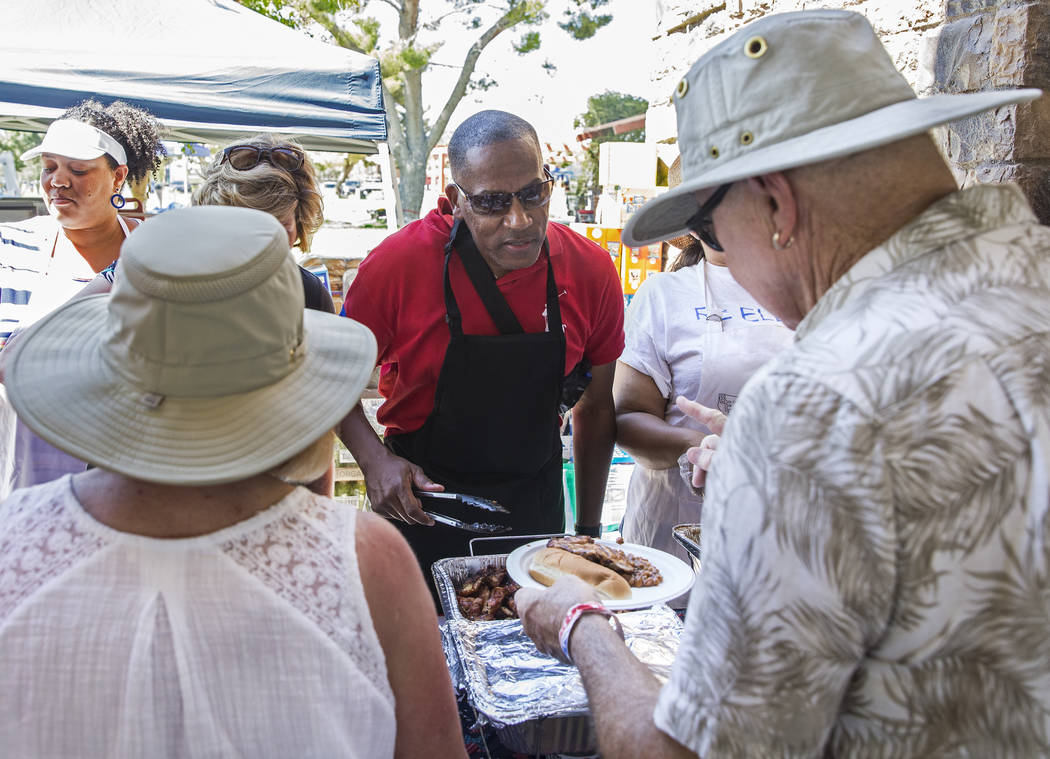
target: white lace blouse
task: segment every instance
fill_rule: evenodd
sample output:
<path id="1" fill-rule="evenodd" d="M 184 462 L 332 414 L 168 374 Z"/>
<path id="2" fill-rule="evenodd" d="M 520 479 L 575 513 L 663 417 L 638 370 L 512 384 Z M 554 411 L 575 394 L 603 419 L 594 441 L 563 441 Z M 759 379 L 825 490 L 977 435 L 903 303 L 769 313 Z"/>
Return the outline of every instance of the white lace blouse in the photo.
<path id="1" fill-rule="evenodd" d="M 14 493 L 0 505 L 0 754 L 15 757 L 392 757 L 395 737 L 394 702 L 382 653 L 360 582 L 354 543 L 355 512 L 299 488 L 256 517 L 203 537 L 163 540 L 117 532 L 92 519 L 75 500 L 69 477 Z"/>

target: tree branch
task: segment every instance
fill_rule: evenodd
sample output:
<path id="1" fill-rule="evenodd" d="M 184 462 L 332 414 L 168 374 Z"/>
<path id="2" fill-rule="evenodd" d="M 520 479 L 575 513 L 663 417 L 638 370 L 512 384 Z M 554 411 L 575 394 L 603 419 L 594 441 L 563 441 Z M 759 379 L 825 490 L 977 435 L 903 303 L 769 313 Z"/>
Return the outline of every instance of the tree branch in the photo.
<path id="1" fill-rule="evenodd" d="M 447 18 L 460 14 L 474 13 L 479 9 L 493 9 L 500 10 L 502 6 L 490 3 L 479 3 L 473 5 L 455 8 L 446 12 L 427 22 L 426 25 L 430 27 L 435 27 Z"/>
<path id="2" fill-rule="evenodd" d="M 470 48 L 465 58 L 461 73 L 432 128 L 427 143 L 427 154 L 432 150 L 440 139 L 455 109 L 464 96 L 471 77 L 474 73 L 477 62 L 485 47 L 490 44 L 499 34 L 521 22 L 513 20 L 513 11 L 508 11 L 489 27 Z"/>
<path id="3" fill-rule="evenodd" d="M 399 38 L 407 41 L 414 40 L 418 32 L 419 0 L 403 0 L 399 16 Z"/>

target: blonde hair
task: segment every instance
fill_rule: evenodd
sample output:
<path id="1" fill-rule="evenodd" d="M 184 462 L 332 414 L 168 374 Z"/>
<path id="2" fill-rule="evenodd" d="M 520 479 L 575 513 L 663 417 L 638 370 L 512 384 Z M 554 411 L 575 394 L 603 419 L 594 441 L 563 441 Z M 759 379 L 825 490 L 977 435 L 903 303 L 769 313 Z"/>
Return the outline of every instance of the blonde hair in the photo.
<path id="1" fill-rule="evenodd" d="M 294 140 L 265 133 L 231 143 L 228 147 L 251 146 L 262 148 L 292 147 L 304 154 L 303 166 L 293 172 L 276 167 L 264 160 L 249 170 L 236 170 L 227 162 L 222 162 L 222 153 L 218 154 L 204 174 L 204 181 L 193 194 L 193 205 L 217 205 L 247 207 L 267 212 L 281 220 L 295 208 L 296 243 L 303 252 L 308 252 L 313 235 L 322 225 L 324 217 L 322 196 L 318 186 L 314 166 L 301 146 Z"/>
<path id="2" fill-rule="evenodd" d="M 283 481 L 293 484 L 309 484 L 323 476 L 333 461 L 335 437 L 334 430 L 327 430 L 322 436 L 286 461 L 268 471 L 267 474 Z"/>

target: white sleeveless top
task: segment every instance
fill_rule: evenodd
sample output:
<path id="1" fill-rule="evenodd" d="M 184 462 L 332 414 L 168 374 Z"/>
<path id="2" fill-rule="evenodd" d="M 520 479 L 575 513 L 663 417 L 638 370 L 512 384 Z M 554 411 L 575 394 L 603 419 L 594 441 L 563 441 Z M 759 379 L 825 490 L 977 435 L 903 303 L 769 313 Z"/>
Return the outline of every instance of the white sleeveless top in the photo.
<path id="1" fill-rule="evenodd" d="M 68 477 L 16 492 L 0 505 L 0 737 L 1 754 L 14 757 L 393 757 L 396 727 L 393 701 L 383 656 L 361 585 L 354 542 L 356 511 L 298 488 L 269 509 L 245 521 L 206 536 L 184 539 L 155 539 L 118 532 L 94 520 L 77 502 Z"/>

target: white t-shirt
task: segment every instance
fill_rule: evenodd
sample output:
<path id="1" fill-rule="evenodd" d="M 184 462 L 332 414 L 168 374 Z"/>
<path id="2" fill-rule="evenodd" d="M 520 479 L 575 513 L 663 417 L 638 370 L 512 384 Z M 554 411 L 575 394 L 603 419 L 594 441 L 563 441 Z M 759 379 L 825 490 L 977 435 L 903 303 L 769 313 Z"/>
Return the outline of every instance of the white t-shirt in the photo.
<path id="1" fill-rule="evenodd" d="M 719 373 L 732 379 L 721 398 L 710 396 L 723 412 L 727 413 L 741 386 L 756 368 L 791 343 L 793 334 L 776 318 L 763 309 L 749 293 L 734 280 L 727 267 L 703 262 L 692 267 L 651 275 L 642 285 L 629 306 L 625 323 L 626 343 L 620 360 L 638 371 L 651 377 L 668 403 L 665 413 L 666 422 L 676 426 L 702 427 L 680 413 L 674 402 L 678 395 L 700 400 L 705 375 L 705 338 L 714 325 L 707 320 L 709 315 L 720 314 L 725 333 L 738 333 L 746 367 L 720 366 Z M 778 326 L 776 331 L 763 330 L 761 342 L 751 351 L 747 346 L 750 335 L 741 331 L 760 326 Z"/>
<path id="2" fill-rule="evenodd" d="M 386 664 L 361 585 L 354 540 L 356 512 L 299 488 L 268 509 L 234 526 L 197 538 L 160 540 L 116 531 L 94 520 L 78 503 L 68 477 L 16 492 L 0 505 L 0 660 L 3 664 L 3 686 L 0 690 L 0 755 L 15 757 L 111 758 L 216 757 L 393 757 L 396 728 L 394 700 L 387 678 Z"/>
<path id="3" fill-rule="evenodd" d="M 620 360 L 652 378 L 667 402 L 663 416 L 670 425 L 697 430 L 697 440 L 709 430 L 680 412 L 674 402 L 679 394 L 729 414 L 738 393 L 754 372 L 791 342 L 793 333 L 761 308 L 751 295 L 733 279 L 727 267 L 703 263 L 677 271 L 658 274 L 647 279 L 629 305 L 626 324 L 626 347 Z M 686 552 L 672 539 L 673 526 L 700 522 L 701 501 L 684 482 L 677 466 L 654 471 L 637 464 L 628 487 L 627 507 L 622 527 L 624 538 L 688 559 Z"/>

